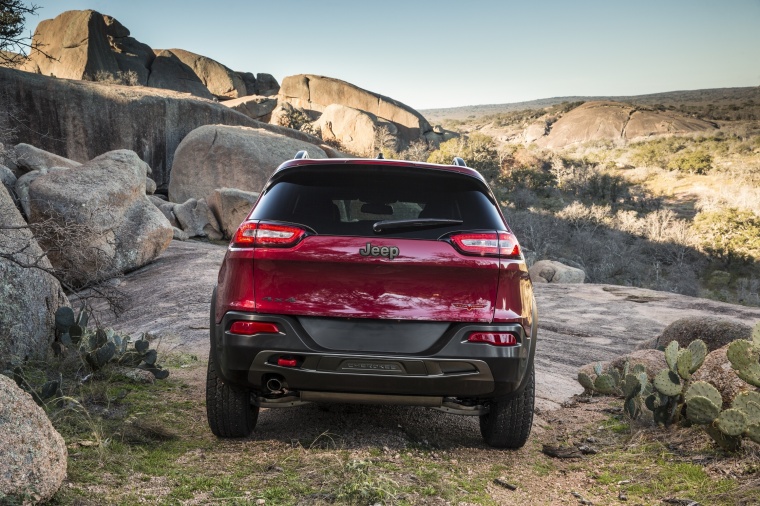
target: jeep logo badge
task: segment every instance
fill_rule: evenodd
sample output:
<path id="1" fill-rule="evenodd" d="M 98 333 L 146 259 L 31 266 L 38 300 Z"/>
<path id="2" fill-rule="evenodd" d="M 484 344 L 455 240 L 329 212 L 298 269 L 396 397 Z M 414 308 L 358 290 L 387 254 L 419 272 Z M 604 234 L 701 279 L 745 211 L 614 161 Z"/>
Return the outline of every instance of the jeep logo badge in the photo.
<path id="1" fill-rule="evenodd" d="M 363 256 L 376 256 L 388 257 L 391 261 L 399 255 L 399 248 L 394 246 L 385 246 L 381 247 L 377 246 L 372 246 L 369 241 L 364 248 L 359 249 L 359 253 Z"/>

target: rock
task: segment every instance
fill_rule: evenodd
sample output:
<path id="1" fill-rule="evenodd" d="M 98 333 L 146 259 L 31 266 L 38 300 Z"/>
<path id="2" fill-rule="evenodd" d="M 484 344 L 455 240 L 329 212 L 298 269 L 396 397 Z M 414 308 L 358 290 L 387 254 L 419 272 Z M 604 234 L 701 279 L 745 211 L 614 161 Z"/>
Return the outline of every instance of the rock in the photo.
<path id="1" fill-rule="evenodd" d="M 238 74 L 213 59 L 181 49 L 169 49 L 160 53 L 170 53 L 194 73 L 210 94 L 221 100 L 226 99 L 243 97 L 247 94 L 245 84 Z M 151 73 L 151 80 L 154 74 Z"/>
<path id="2" fill-rule="evenodd" d="M 319 113 L 324 111 L 330 104 L 338 104 L 360 110 L 371 114 L 380 119 L 391 122 L 399 129 L 399 137 L 402 143 L 406 144 L 421 137 L 427 132 L 431 131 L 431 127 L 422 115 L 410 107 L 390 98 L 360 88 L 344 81 L 328 77 L 306 74 L 287 76 L 283 81 L 279 94 L 280 100 L 289 102 L 298 107 Z"/>
<path id="3" fill-rule="evenodd" d="M 263 96 L 277 96 L 280 90 L 280 86 L 276 79 L 271 75 L 267 73 L 257 73 L 256 78 L 255 85 L 253 94 Z"/>
<path id="4" fill-rule="evenodd" d="M 30 230 L 23 228 L 11 230 L 2 230 L 0 237 L 0 256 L 0 348 L 0 370 L 12 363 L 28 360 L 44 360 L 48 355 L 54 336 L 54 313 L 59 307 L 70 305 L 57 279 L 48 273 L 52 267 Z M 23 227 L 27 224 L 4 186 L 0 186 L 0 226 Z M 36 264 L 39 268 L 22 266 Z"/>
<path id="5" fill-rule="evenodd" d="M 173 211 L 175 204 L 162 199 L 157 196 L 153 195 L 149 195 L 148 197 L 151 203 L 153 203 L 164 215 L 173 227 L 178 227 L 179 224 Z"/>
<path id="6" fill-rule="evenodd" d="M 31 214 L 29 192 L 29 187 L 35 179 L 50 172 L 58 172 L 67 170 L 66 168 L 58 167 L 53 167 L 50 169 L 42 169 L 29 172 L 17 179 L 15 186 L 15 194 L 17 198 L 25 217 L 28 219 Z"/>
<path id="7" fill-rule="evenodd" d="M 693 340 L 700 339 L 704 341 L 709 351 L 713 351 L 724 346 L 737 339 L 751 339 L 752 328 L 748 325 L 716 317 L 706 317 L 692 317 L 679 319 L 667 326 L 654 344 L 654 348 L 667 346 L 673 340 L 677 341 L 681 347 L 686 347 Z"/>
<path id="8" fill-rule="evenodd" d="M 235 127 L 216 125 L 198 128 L 186 136 L 177 148 L 169 184 L 169 199 L 174 202 L 184 202 L 191 198 L 201 199 L 208 197 L 216 188 L 232 187 L 248 191 L 260 191 L 269 176 L 281 163 L 292 158 L 300 150 L 307 150 L 311 158 L 326 158 L 325 152 L 316 146 L 259 128 Z"/>
<path id="9" fill-rule="evenodd" d="M 348 151 L 364 156 L 372 156 L 375 146 L 376 131 L 380 127 L 377 118 L 370 114 L 360 110 L 338 104 L 331 104 L 325 108 L 321 116 L 315 123 L 320 128 L 323 141 L 337 141 Z"/>
<path id="10" fill-rule="evenodd" d="M 155 381 L 155 376 L 147 370 L 131 367 L 115 367 L 112 372 L 123 376 L 135 383 L 140 384 L 153 384 Z"/>
<path id="11" fill-rule="evenodd" d="M 264 122 L 269 122 L 273 111 L 277 105 L 277 99 L 263 96 L 250 95 L 236 99 L 224 101 L 224 105 L 241 113 L 253 119 Z"/>
<path id="12" fill-rule="evenodd" d="M 150 177 L 146 177 L 145 185 L 146 187 L 146 195 L 150 195 L 154 194 L 157 188 L 156 182 L 152 179 Z"/>
<path id="13" fill-rule="evenodd" d="M 181 228 L 190 237 L 201 236 L 214 240 L 218 240 L 222 238 L 222 234 L 218 223 L 206 202 L 204 198 L 197 200 L 192 198 L 181 204 L 174 204 L 173 211 Z"/>
<path id="14" fill-rule="evenodd" d="M 201 80 L 195 73 L 193 69 L 184 62 L 171 50 L 156 50 L 147 84 L 148 86 L 186 93 L 203 98 L 210 99 L 214 97 Z"/>
<path id="15" fill-rule="evenodd" d="M 36 223 L 49 219 L 63 229 L 63 234 L 66 238 L 66 223 L 76 224 L 79 228 L 67 248 L 51 251 L 50 258 L 53 265 L 64 270 L 66 278 L 73 284 L 80 285 L 106 279 L 142 266 L 156 258 L 169 244 L 173 235 L 171 226 L 163 215 L 145 196 L 145 179 L 149 168 L 133 151 L 118 150 L 106 153 L 78 167 L 59 172 L 52 172 L 38 177 L 29 187 L 31 222 Z"/>
<path id="16" fill-rule="evenodd" d="M 526 128 L 524 132 L 524 139 L 526 143 L 532 143 L 545 136 L 548 130 L 547 125 L 545 121 L 539 121 L 534 123 L 533 123 Z"/>
<path id="17" fill-rule="evenodd" d="M 10 149 L 5 146 L 1 141 L 0 144 L 0 165 L 4 166 L 11 170 L 16 177 L 21 175 L 19 170 L 15 162 L 15 153 L 12 147 Z"/>
<path id="18" fill-rule="evenodd" d="M 319 146 L 323 140 L 304 133 L 256 121 L 223 105 L 170 91 L 140 87 L 104 86 L 83 81 L 72 81 L 52 78 L 11 69 L 0 68 L 0 86 L 9 102 L 15 104 L 24 118 L 25 127 L 17 133 L 18 140 L 79 162 L 84 162 L 108 151 L 126 148 L 136 151 L 153 169 L 152 177 L 160 189 L 166 189 L 176 149 L 181 140 L 190 132 L 199 126 L 209 124 L 241 125 L 264 129 Z M 327 148 L 330 157 L 345 156 Z M 118 119 L 119 128 L 113 128 L 114 118 Z M 225 182 L 211 188 L 230 186 Z M 13 170 L 12 166 L 2 163 Z"/>
<path id="19" fill-rule="evenodd" d="M 546 260 L 541 260 L 534 263 L 529 270 L 530 277 L 532 281 L 541 283 L 545 282 L 550 283 L 583 283 L 585 279 L 585 272 L 581 269 L 571 267 L 556 261 Z"/>
<path id="20" fill-rule="evenodd" d="M 230 188 L 221 188 L 214 190 L 208 198 L 208 205 L 220 225 L 225 238 L 231 238 L 250 212 L 260 193 L 251 192 Z"/>
<path id="21" fill-rule="evenodd" d="M 80 11 L 66 11 L 55 18 L 41 21 L 38 25 L 33 38 L 33 44 L 43 48 L 44 52 L 52 58 L 48 58 L 40 52 L 32 51 L 28 60 L 20 69 L 54 77 L 79 80 L 84 79 L 91 79 L 100 71 L 116 74 L 120 69 L 115 57 L 110 47 L 106 33 L 106 24 L 102 15 L 94 10 L 84 10 Z"/>
<path id="22" fill-rule="evenodd" d="M 237 74 L 243 82 L 246 91 L 245 95 L 256 95 L 256 78 L 254 74 L 249 72 L 236 71 Z"/>
<path id="23" fill-rule="evenodd" d="M 17 179 L 12 170 L 3 165 L 0 165 L 0 181 L 6 189 L 13 200 L 16 201 L 15 186 Z"/>
<path id="24" fill-rule="evenodd" d="M 155 55 L 152 49 L 146 44 L 140 42 L 130 36 L 130 31 L 114 18 L 105 14 L 103 17 L 106 27 L 106 32 L 111 51 L 113 53 L 120 70 L 125 73 L 132 72 L 137 76 L 137 84 L 146 86 Z"/>
<path id="25" fill-rule="evenodd" d="M 620 102 L 591 101 L 571 110 L 553 124 L 547 136 L 536 141 L 538 145 L 545 148 L 559 148 L 591 141 L 610 140 L 623 142 L 660 134 L 682 134 L 696 132 L 713 131 L 718 127 L 713 123 L 674 112 L 648 110 Z"/>
<path id="26" fill-rule="evenodd" d="M 650 349 L 651 350 L 639 350 L 623 355 L 617 357 L 610 361 L 592 362 L 581 367 L 579 371 L 587 374 L 593 377 L 595 375 L 594 368 L 597 363 L 601 363 L 603 371 L 607 371 L 610 366 L 614 367 L 622 372 L 627 360 L 630 368 L 640 363 L 646 367 L 647 374 L 650 379 L 662 370 L 667 367 L 663 351 Z"/>
<path id="27" fill-rule="evenodd" d="M 181 241 L 185 241 L 189 239 L 189 234 L 179 228 L 178 229 L 175 225 L 173 228 L 173 239 Z"/>
<path id="28" fill-rule="evenodd" d="M 63 438 L 53 427 L 44 410 L 35 404 L 30 395 L 22 390 L 10 379 L 0 374 L 0 502 L 11 504 L 22 504 L 46 502 L 57 492 L 66 476 L 67 466 L 67 450 Z"/>
<path id="29" fill-rule="evenodd" d="M 727 352 L 728 344 L 709 353 L 705 359 L 704 364 L 692 375 L 692 381 L 705 381 L 712 384 L 721 394 L 723 401 L 723 408 L 726 409 L 730 407 L 731 402 L 736 395 L 742 391 L 753 390 L 753 387 L 738 377 L 727 358 Z"/>
<path id="30" fill-rule="evenodd" d="M 47 169 L 54 167 L 73 168 L 82 164 L 70 159 L 40 149 L 28 144 L 20 143 L 14 147 L 15 160 L 18 167 L 23 173 L 39 170 Z"/>

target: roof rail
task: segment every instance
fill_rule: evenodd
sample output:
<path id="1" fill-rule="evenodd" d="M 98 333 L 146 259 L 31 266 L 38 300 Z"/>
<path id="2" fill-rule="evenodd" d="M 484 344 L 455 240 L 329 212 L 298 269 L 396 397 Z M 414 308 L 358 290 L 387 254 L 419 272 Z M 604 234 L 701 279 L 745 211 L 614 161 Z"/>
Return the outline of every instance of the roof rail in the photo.
<path id="1" fill-rule="evenodd" d="M 294 159 L 308 159 L 310 158 L 308 152 L 309 151 L 303 150 L 299 150 L 294 157 Z"/>
<path id="2" fill-rule="evenodd" d="M 463 167 L 465 167 L 467 166 L 463 159 L 460 157 L 455 157 L 454 156 L 452 165 Z"/>
<path id="3" fill-rule="evenodd" d="M 385 159 L 385 158 L 382 152 L 379 152 L 376 158 L 377 159 Z"/>

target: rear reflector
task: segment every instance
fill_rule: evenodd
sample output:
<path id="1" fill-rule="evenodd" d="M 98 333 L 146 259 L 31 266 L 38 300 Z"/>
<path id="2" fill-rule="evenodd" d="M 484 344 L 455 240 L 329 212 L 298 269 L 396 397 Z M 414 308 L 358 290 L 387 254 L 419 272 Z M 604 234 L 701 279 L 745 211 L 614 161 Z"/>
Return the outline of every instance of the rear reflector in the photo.
<path id="1" fill-rule="evenodd" d="M 296 367 L 297 365 L 297 361 L 295 358 L 285 357 L 280 357 L 279 359 L 278 357 L 277 365 L 283 367 Z"/>
<path id="2" fill-rule="evenodd" d="M 276 324 L 268 322 L 246 321 L 234 321 L 230 328 L 230 333 L 238 335 L 251 335 L 259 333 L 279 333 L 279 331 Z"/>
<path id="3" fill-rule="evenodd" d="M 520 258 L 520 250 L 519 245 L 514 235 L 508 232 L 491 233 L 463 233 L 453 235 L 449 238 L 457 249 L 464 254 L 486 256 L 500 256 L 503 258 Z"/>
<path id="4" fill-rule="evenodd" d="M 267 223 L 243 222 L 236 232 L 232 240 L 232 245 L 236 247 L 290 247 L 295 245 L 306 235 L 306 231 L 298 227 L 294 226 Z"/>
<path id="5" fill-rule="evenodd" d="M 498 332 L 494 333 L 488 332 L 474 332 L 468 336 L 468 342 L 483 343 L 490 344 L 496 346 L 515 346 L 517 343 L 517 338 L 514 333 L 506 332 Z"/>

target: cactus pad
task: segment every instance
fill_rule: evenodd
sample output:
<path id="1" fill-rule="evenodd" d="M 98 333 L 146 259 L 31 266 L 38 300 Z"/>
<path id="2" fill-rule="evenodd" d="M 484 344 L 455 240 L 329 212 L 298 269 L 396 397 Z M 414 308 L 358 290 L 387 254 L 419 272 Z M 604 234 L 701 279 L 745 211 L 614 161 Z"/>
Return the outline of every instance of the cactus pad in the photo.
<path id="1" fill-rule="evenodd" d="M 659 406 L 659 402 L 656 395 L 654 394 L 650 394 L 652 395 L 647 396 L 645 400 L 645 404 L 646 406 L 649 410 L 654 412 Z"/>
<path id="2" fill-rule="evenodd" d="M 702 340 L 696 340 L 689 343 L 688 349 L 692 355 L 692 363 L 690 369 L 690 373 L 694 373 L 703 363 L 708 351 L 707 347 Z"/>
<path id="3" fill-rule="evenodd" d="M 716 424 L 720 431 L 729 436 L 738 436 L 742 434 L 747 427 L 747 417 L 742 411 L 735 409 L 729 409 L 720 413 L 720 414 L 716 420 Z"/>
<path id="4" fill-rule="evenodd" d="M 691 377 L 692 353 L 687 349 L 679 350 L 676 367 L 678 375 L 685 380 L 689 380 Z"/>
<path id="5" fill-rule="evenodd" d="M 760 444 L 760 423 L 755 423 L 748 426 L 744 434 L 750 439 L 756 443 Z"/>
<path id="6" fill-rule="evenodd" d="M 653 380 L 654 388 L 660 393 L 670 397 L 678 396 L 681 392 L 682 388 L 678 375 L 671 371 L 666 369 L 664 369 L 657 374 Z"/>
<path id="7" fill-rule="evenodd" d="M 727 358 L 731 363 L 733 368 L 738 370 L 751 365 L 752 363 L 756 362 L 756 357 L 753 356 L 752 349 L 752 343 L 745 340 L 736 340 L 729 344 L 727 351 Z"/>
<path id="8" fill-rule="evenodd" d="M 149 344 L 148 340 L 140 339 L 134 342 L 136 352 L 137 351 L 140 353 L 146 353 L 149 348 Z"/>
<path id="9" fill-rule="evenodd" d="M 677 363 L 679 348 L 678 341 L 671 341 L 667 346 L 664 351 L 667 364 L 671 371 L 676 372 L 677 370 Z"/>
<path id="10" fill-rule="evenodd" d="M 723 402 L 720 392 L 711 384 L 703 381 L 699 381 L 692 384 L 685 394 L 685 402 L 688 404 L 691 398 L 698 396 L 704 397 L 710 400 L 714 404 L 720 408 Z"/>
<path id="11" fill-rule="evenodd" d="M 686 413 L 687 419 L 693 423 L 702 424 L 702 425 L 711 423 L 720 415 L 721 411 L 719 406 L 717 406 L 706 397 L 694 396 L 688 401 Z"/>
<path id="12" fill-rule="evenodd" d="M 73 310 L 69 307 L 63 306 L 57 309 L 55 313 L 55 321 L 56 329 L 61 332 L 67 331 L 69 327 L 75 323 L 75 319 Z"/>
<path id="13" fill-rule="evenodd" d="M 590 376 L 583 372 L 579 372 L 577 379 L 579 383 L 583 386 L 585 390 L 589 392 L 594 390 L 594 383 Z"/>
<path id="14" fill-rule="evenodd" d="M 752 336 L 752 341 L 754 344 L 755 348 L 760 348 L 760 322 L 758 322 L 753 329 Z"/>
<path id="15" fill-rule="evenodd" d="M 629 417 L 634 419 L 638 417 L 640 413 L 640 406 L 638 400 L 635 396 L 633 396 L 626 399 L 624 403 L 624 411 Z"/>
<path id="16" fill-rule="evenodd" d="M 622 389 L 623 393 L 625 397 L 630 399 L 640 393 L 642 389 L 642 384 L 637 376 L 632 374 L 628 374 L 625 379 Z"/>
<path id="17" fill-rule="evenodd" d="M 760 363 L 753 363 L 736 370 L 737 375 L 743 380 L 752 385 L 756 387 L 760 388 Z"/>
<path id="18" fill-rule="evenodd" d="M 599 376 L 603 374 L 603 371 L 601 363 L 600 364 L 599 362 L 594 365 L 594 371 L 597 376 Z"/>
<path id="19" fill-rule="evenodd" d="M 753 391 L 746 391 L 738 394 L 734 399 L 731 406 L 733 408 L 738 409 L 750 415 L 753 409 L 750 405 L 750 403 L 760 406 L 760 393 Z M 760 422 L 760 420 L 752 420 L 752 416 L 750 416 L 750 423 Z"/>
<path id="20" fill-rule="evenodd" d="M 613 380 L 615 387 L 619 386 L 621 381 L 621 377 L 620 373 L 616 368 L 612 367 L 610 367 L 607 372 L 607 374 L 611 376 Z"/>
<path id="21" fill-rule="evenodd" d="M 615 393 L 616 386 L 614 380 L 611 376 L 606 374 L 602 374 L 596 378 L 594 382 L 594 386 L 595 390 L 603 394 L 611 394 Z"/>
<path id="22" fill-rule="evenodd" d="M 717 444 L 727 451 L 735 451 L 739 449 L 741 444 L 741 437 L 734 437 L 726 435 L 717 428 L 711 425 L 706 425 L 705 430 L 709 436 L 710 435 Z"/>
<path id="23" fill-rule="evenodd" d="M 635 364 L 631 370 L 631 373 L 638 375 L 642 373 L 646 374 L 646 367 L 642 364 Z"/>

